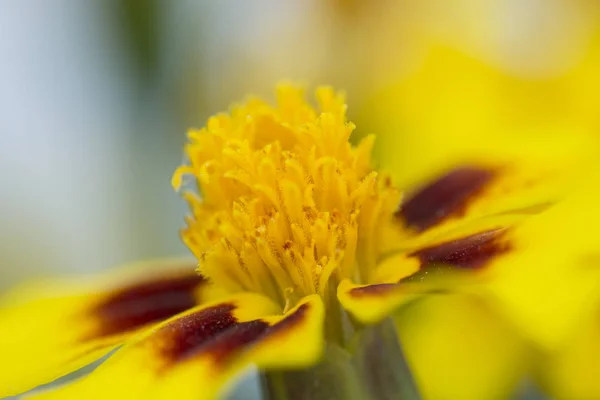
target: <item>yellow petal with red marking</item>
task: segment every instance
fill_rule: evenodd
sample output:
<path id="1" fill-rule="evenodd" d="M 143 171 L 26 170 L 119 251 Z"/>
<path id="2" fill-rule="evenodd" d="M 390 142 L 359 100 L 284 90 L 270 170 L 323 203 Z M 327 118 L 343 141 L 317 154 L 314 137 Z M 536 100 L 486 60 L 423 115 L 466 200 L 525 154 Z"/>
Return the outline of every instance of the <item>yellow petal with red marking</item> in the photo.
<path id="1" fill-rule="evenodd" d="M 357 285 L 353 284 L 348 280 L 344 280 L 339 284 L 337 293 L 338 299 L 344 308 L 350 312 L 358 321 L 364 324 L 375 324 L 391 314 L 395 309 L 419 296 L 418 292 L 411 291 L 399 284 L 387 283 L 367 285 Z"/>
<path id="2" fill-rule="evenodd" d="M 142 263 L 110 273 L 84 279 L 67 279 L 60 281 L 29 284 L 6 294 L 0 301 L 0 358 L 2 362 L 0 369 L 0 397 L 17 394 L 51 381 L 78 369 L 98 359 L 122 343 L 127 338 L 140 330 L 195 306 L 202 300 L 201 288 L 206 286 L 206 281 L 195 272 L 195 263 L 188 260 L 160 260 Z"/>
<path id="3" fill-rule="evenodd" d="M 391 259 L 397 263 L 395 276 L 394 262 L 388 260 L 375 275 L 379 279 L 373 283 L 385 282 L 389 284 L 386 290 L 361 289 L 363 296 L 349 296 L 350 292 L 340 297 L 341 302 L 361 320 L 366 322 L 379 319 L 394 306 L 401 305 L 408 288 L 404 288 L 407 263 L 418 261 L 419 276 L 423 277 L 434 265 L 446 265 L 451 270 L 462 272 L 460 281 L 444 285 L 446 290 L 477 293 L 492 302 L 516 324 L 522 332 L 544 348 L 551 349 L 559 345 L 575 328 L 582 313 L 589 311 L 594 295 L 600 291 L 600 271 L 598 267 L 600 240 L 594 229 L 600 222 L 598 179 L 587 173 L 588 183 L 559 203 L 538 214 L 523 217 L 505 214 L 465 221 L 438 235 L 431 235 L 407 252 Z"/>
<path id="4" fill-rule="evenodd" d="M 593 230 L 600 220 L 597 193 L 589 187 L 541 213 L 524 218 L 500 216 L 465 222 L 459 227 L 431 237 L 429 245 L 393 256 L 381 263 L 375 277 L 381 283 L 361 287 L 345 282 L 338 293 L 341 302 L 360 322 L 371 323 L 382 319 L 415 297 L 415 293 L 431 291 L 428 273 L 440 278 L 433 287 L 462 296 L 461 292 L 472 293 L 468 300 L 449 301 L 450 296 L 429 296 L 399 309 L 400 337 L 426 399 L 463 398 L 483 399 L 506 398 L 526 371 L 521 368 L 529 363 L 521 335 L 525 335 L 546 350 L 555 352 L 572 334 L 583 317 L 590 314 L 594 299 L 600 291 L 600 271 L 598 267 L 600 240 Z M 593 398 L 596 388 L 589 376 L 592 366 L 572 381 L 569 373 L 586 352 L 582 346 L 560 359 L 568 366 L 558 364 L 552 372 L 558 376 L 555 390 L 565 398 Z M 462 278 L 453 282 L 446 280 L 446 276 Z M 415 269 L 419 271 L 406 278 L 407 273 Z"/>
<path id="5" fill-rule="evenodd" d="M 484 240 L 475 246 L 455 247 L 456 243 L 465 239 L 457 239 L 454 231 L 451 241 L 415 251 L 410 254 L 423 256 L 431 262 L 459 267 L 464 267 L 482 262 L 480 256 L 484 256 L 484 268 L 476 265 L 472 272 L 464 271 L 476 278 L 477 285 L 459 285 L 453 290 L 476 292 L 492 301 L 520 328 L 522 332 L 544 348 L 552 349 L 561 344 L 577 326 L 582 315 L 589 312 L 596 294 L 600 292 L 600 271 L 597 267 L 599 256 L 600 240 L 594 229 L 600 222 L 600 211 L 597 206 L 600 196 L 596 187 L 597 177 L 588 176 L 589 182 L 562 202 L 539 214 L 508 224 L 507 228 L 490 231 L 486 234 L 491 239 L 490 232 L 496 232 L 497 238 L 490 241 Z"/>
<path id="6" fill-rule="evenodd" d="M 482 162 L 461 165 L 437 175 L 426 184 L 408 192 L 396 215 L 400 226 L 395 237 L 391 235 L 388 239 L 396 243 L 386 243 L 387 248 L 396 248 L 407 249 L 411 248 L 480 218 L 495 216 L 510 216 L 517 218 L 539 213 L 563 198 L 576 181 L 576 169 L 561 165 L 560 171 L 546 164 L 540 165 L 534 162 L 521 160 L 495 164 Z"/>
<path id="7" fill-rule="evenodd" d="M 496 228 L 448 240 L 433 243 L 410 253 L 394 255 L 383 261 L 375 275 L 378 279 L 377 283 L 369 285 L 354 285 L 347 281 L 342 282 L 338 288 L 338 297 L 343 306 L 353 314 L 361 323 L 375 323 L 395 311 L 399 306 L 424 294 L 443 291 L 472 290 L 477 291 L 479 286 L 488 279 L 484 268 L 493 259 L 500 256 L 509 250 L 509 245 L 506 240 L 506 229 Z M 471 228 L 479 227 L 478 223 Z"/>
<path id="8" fill-rule="evenodd" d="M 319 362 L 323 349 L 323 337 L 324 307 L 317 295 L 308 296 L 283 316 L 277 316 L 278 306 L 266 297 L 248 293 L 242 293 L 230 298 L 193 309 L 154 328 L 121 349 L 89 376 L 57 391 L 44 393 L 34 398 L 47 399 L 93 399 L 97 398 L 158 399 L 168 398 L 187 399 L 214 399 L 226 383 L 248 366 L 255 365 L 263 369 L 276 368 L 301 368 Z"/>

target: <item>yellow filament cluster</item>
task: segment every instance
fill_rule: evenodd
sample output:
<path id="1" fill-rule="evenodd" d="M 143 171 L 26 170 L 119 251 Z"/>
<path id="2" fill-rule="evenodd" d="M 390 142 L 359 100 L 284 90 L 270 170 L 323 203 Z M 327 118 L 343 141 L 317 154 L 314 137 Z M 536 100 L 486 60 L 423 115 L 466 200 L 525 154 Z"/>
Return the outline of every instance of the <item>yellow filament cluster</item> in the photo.
<path id="1" fill-rule="evenodd" d="M 380 225 L 389 219 L 399 202 L 399 193 L 392 187 L 389 179 L 380 177 L 371 164 L 371 152 L 374 136 L 367 137 L 355 148 L 348 141 L 355 126 L 347 121 L 344 97 L 327 87 L 316 89 L 319 111 L 306 102 L 302 89 L 287 85 L 278 87 L 275 108 L 256 98 L 234 107 L 229 114 L 221 114 L 210 118 L 205 128 L 188 132 L 189 141 L 185 149 L 190 164 L 179 167 L 173 177 L 173 185 L 178 190 L 189 175 L 197 186 L 184 194 L 192 212 L 182 233 L 184 242 L 198 258 L 201 273 L 231 291 L 251 291 L 265 293 L 282 304 L 293 305 L 298 298 L 314 292 L 324 296 L 344 278 L 366 281 L 373 270 L 379 251 Z"/>

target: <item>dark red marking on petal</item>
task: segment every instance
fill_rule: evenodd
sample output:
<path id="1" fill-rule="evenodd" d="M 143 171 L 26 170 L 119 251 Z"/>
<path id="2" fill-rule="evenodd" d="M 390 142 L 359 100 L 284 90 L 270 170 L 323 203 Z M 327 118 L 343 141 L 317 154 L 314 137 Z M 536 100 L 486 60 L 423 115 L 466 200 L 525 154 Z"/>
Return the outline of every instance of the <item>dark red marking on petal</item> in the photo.
<path id="1" fill-rule="evenodd" d="M 380 284 L 374 284 L 366 286 L 351 289 L 349 292 L 350 295 L 354 297 L 375 296 L 383 294 L 387 294 L 397 288 L 399 284 L 389 283 L 382 283 Z"/>
<path id="2" fill-rule="evenodd" d="M 206 342 L 195 350 L 194 354 L 209 354 L 216 363 L 226 362 L 227 360 L 245 347 L 257 341 L 272 337 L 282 333 L 296 325 L 303 320 L 309 305 L 303 304 L 295 312 L 289 315 L 274 325 L 270 325 L 262 320 L 256 320 L 238 323 L 216 335 L 210 340 Z"/>
<path id="3" fill-rule="evenodd" d="M 401 284 L 408 283 L 412 283 L 416 281 L 416 279 L 410 279 L 418 274 L 418 272 L 410 276 L 402 279 L 397 283 L 374 284 L 367 286 L 356 288 L 350 290 L 350 295 L 357 298 L 361 298 L 369 296 L 375 297 L 379 295 L 386 295 L 401 287 Z M 432 289 L 427 289 L 426 291 L 422 291 L 419 293 L 426 294 L 444 294 L 448 292 L 442 289 L 434 288 Z"/>
<path id="4" fill-rule="evenodd" d="M 156 333 L 160 347 L 159 352 L 164 359 L 164 367 L 196 357 L 208 355 L 215 363 L 223 363 L 251 344 L 259 340 L 279 334 L 287 330 L 301 322 L 308 308 L 306 304 L 299 307 L 296 311 L 277 323 L 271 326 L 266 322 L 261 320 L 255 320 L 244 322 L 237 322 L 232 313 L 235 307 L 228 304 L 223 304 L 200 311 L 196 313 L 184 316 L 163 327 Z"/>
<path id="5" fill-rule="evenodd" d="M 198 349 L 198 353 L 205 354 L 210 354 L 214 361 L 218 363 L 227 361 L 233 355 L 248 345 L 254 342 L 263 336 L 269 328 L 268 323 L 260 320 L 251 321 L 239 323 L 226 330 L 218 335 Z"/>
<path id="6" fill-rule="evenodd" d="M 229 304 L 222 304 L 187 315 L 181 317 L 162 327 L 156 334 L 160 344 L 160 353 L 167 364 L 178 362 L 195 354 L 207 343 L 222 333 L 233 327 L 238 323 L 232 312 L 236 306 Z"/>
<path id="7" fill-rule="evenodd" d="M 197 302 L 194 293 L 195 289 L 206 280 L 192 270 L 190 274 L 165 277 L 148 281 L 124 288 L 110 296 L 94 307 L 92 313 L 100 319 L 99 329 L 90 336 L 96 337 L 106 337 L 132 331 L 151 323 L 162 321 L 195 306 Z"/>
<path id="8" fill-rule="evenodd" d="M 418 191 L 404 203 L 396 214 L 399 217 L 403 218 L 407 225 L 421 231 L 425 230 L 437 224 L 449 216 L 459 214 L 464 211 L 470 199 L 480 193 L 486 185 L 490 183 L 495 175 L 492 170 L 473 167 L 461 167 L 451 171 Z"/>
<path id="9" fill-rule="evenodd" d="M 296 309 L 293 313 L 288 315 L 288 316 L 277 323 L 269 327 L 269 329 L 265 332 L 265 336 L 271 336 L 279 334 L 287 330 L 291 329 L 303 321 L 309 308 L 309 304 L 303 304 Z"/>
<path id="10" fill-rule="evenodd" d="M 452 241 L 440 244 L 419 250 L 409 255 L 419 258 L 421 263 L 421 270 L 426 269 L 432 266 L 445 265 L 470 269 L 478 269 L 484 266 L 493 258 L 510 250 L 510 243 L 502 238 L 507 230 L 497 229 L 476 234 Z"/>

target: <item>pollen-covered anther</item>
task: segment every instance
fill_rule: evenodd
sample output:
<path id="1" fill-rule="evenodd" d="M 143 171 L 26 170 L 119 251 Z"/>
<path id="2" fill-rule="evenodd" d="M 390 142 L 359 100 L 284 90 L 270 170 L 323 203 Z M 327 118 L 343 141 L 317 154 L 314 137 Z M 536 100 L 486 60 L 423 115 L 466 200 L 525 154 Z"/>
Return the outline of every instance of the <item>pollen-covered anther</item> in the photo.
<path id="1" fill-rule="evenodd" d="M 354 126 L 346 120 L 344 98 L 329 88 L 318 88 L 317 95 L 320 110 L 316 110 L 304 100 L 302 90 L 287 86 L 279 88 L 277 105 L 273 107 L 257 99 L 252 99 L 232 109 L 231 114 L 222 114 L 210 119 L 206 128 L 190 132 L 186 151 L 191 165 L 180 167 L 172 180 L 177 188 L 182 183 L 182 175 L 193 175 L 199 195 L 186 194 L 192 213 L 182 234 L 184 240 L 200 261 L 199 270 L 209 278 L 234 291 L 251 291 L 267 294 L 286 308 L 292 307 L 294 300 L 312 293 L 323 295 L 335 292 L 335 288 L 342 279 L 349 278 L 359 282 L 368 280 L 375 266 L 382 224 L 391 219 L 399 200 L 399 194 L 390 184 L 389 179 L 373 170 L 370 157 L 374 137 L 368 136 L 357 146 L 352 146 L 348 140 Z"/>

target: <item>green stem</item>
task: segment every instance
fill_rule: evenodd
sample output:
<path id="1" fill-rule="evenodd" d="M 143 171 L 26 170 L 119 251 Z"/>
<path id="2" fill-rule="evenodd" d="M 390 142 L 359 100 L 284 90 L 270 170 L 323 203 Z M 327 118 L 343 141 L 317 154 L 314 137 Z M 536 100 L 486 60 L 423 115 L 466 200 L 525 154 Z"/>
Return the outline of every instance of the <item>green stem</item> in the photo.
<path id="1" fill-rule="evenodd" d="M 417 400 L 421 398 L 409 368 L 404 357 L 393 322 L 389 318 L 380 324 L 365 329 L 359 339 L 353 361 L 360 376 L 367 390 L 370 394 L 370 399 L 377 400 Z"/>
<path id="2" fill-rule="evenodd" d="M 369 399 L 362 391 L 358 384 L 359 380 L 353 367 L 349 354 L 337 346 L 333 345 L 327 347 L 324 362 L 306 370 L 290 371 L 278 371 L 262 373 L 262 377 L 264 398 L 270 400 L 300 400 L 309 399 L 313 400 L 328 399 L 358 400 Z"/>
<path id="3" fill-rule="evenodd" d="M 319 400 L 332 399 L 355 400 L 421 400 L 401 350 L 392 321 L 386 320 L 382 324 L 365 328 L 356 336 L 354 351 L 340 347 L 337 343 L 328 342 L 323 360 L 320 364 L 308 369 L 297 371 L 284 371 L 264 372 L 262 376 L 265 398 L 269 400 L 297 400 L 304 399 Z"/>

